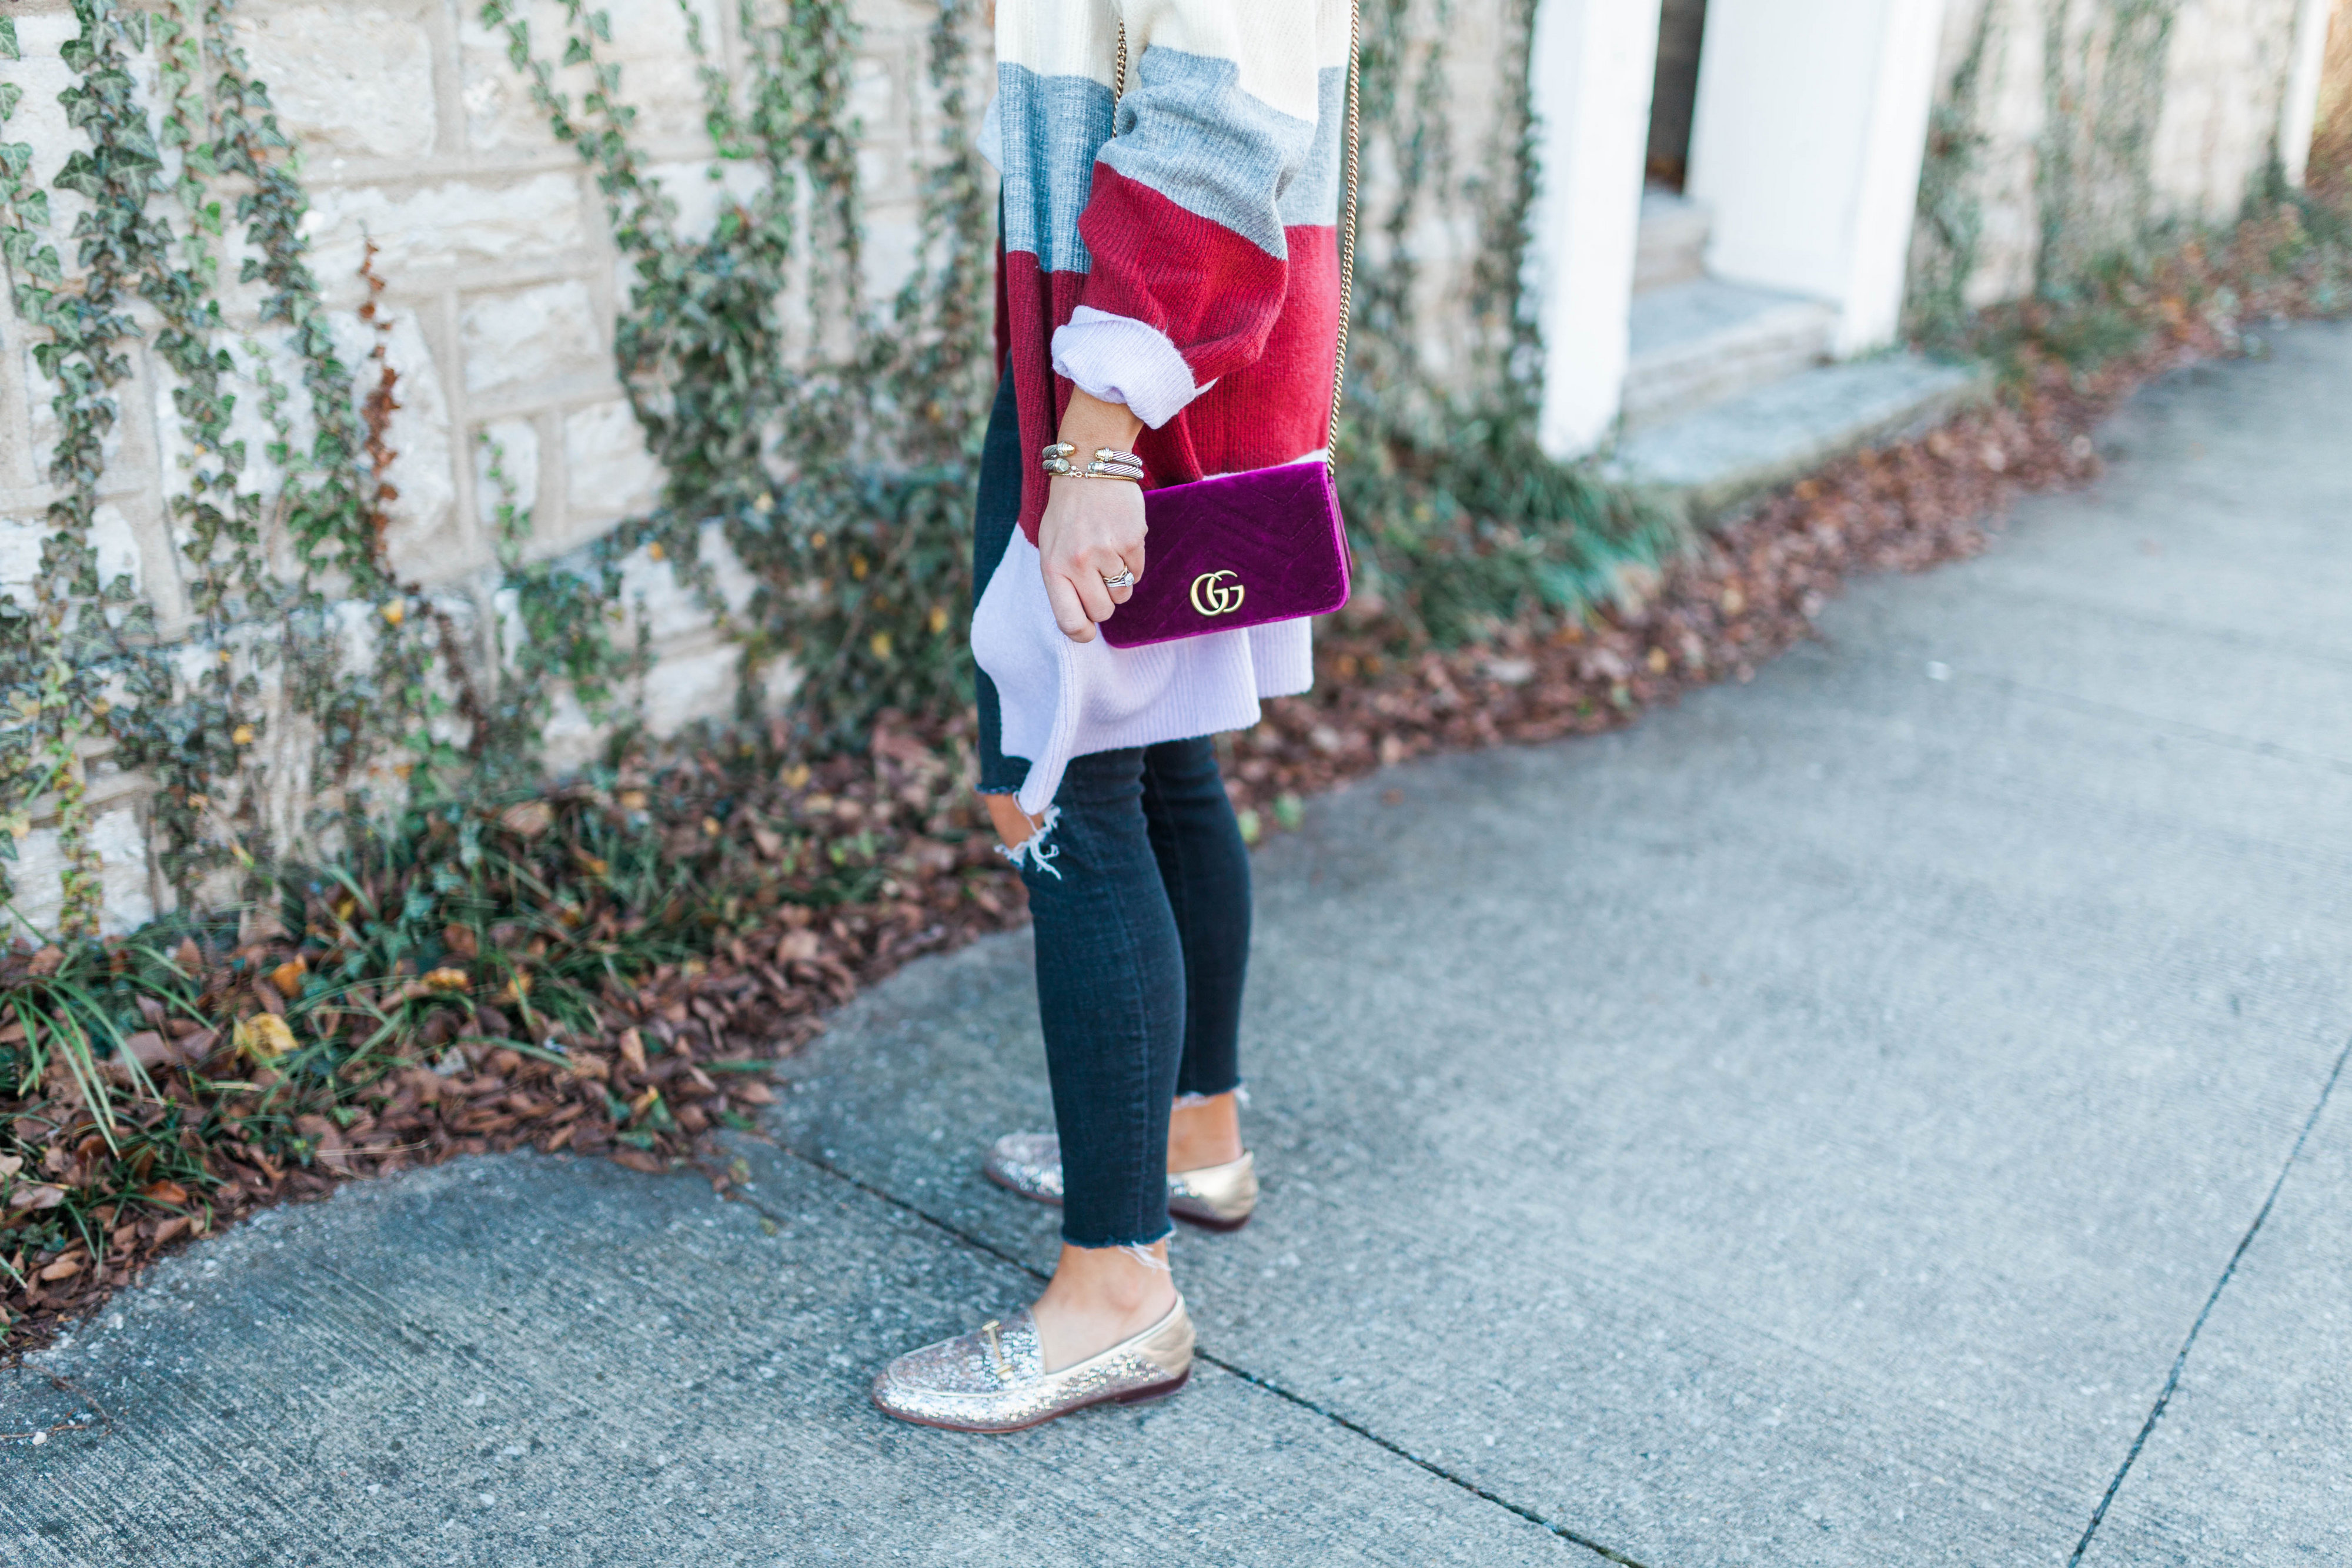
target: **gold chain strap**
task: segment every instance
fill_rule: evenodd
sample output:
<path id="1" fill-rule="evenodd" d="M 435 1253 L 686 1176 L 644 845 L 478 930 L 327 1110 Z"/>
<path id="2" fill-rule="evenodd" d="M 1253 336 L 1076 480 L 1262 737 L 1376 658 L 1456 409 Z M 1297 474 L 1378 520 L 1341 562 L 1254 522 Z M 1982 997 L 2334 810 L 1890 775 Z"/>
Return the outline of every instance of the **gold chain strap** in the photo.
<path id="1" fill-rule="evenodd" d="M 1356 253 L 1359 204 L 1360 0 L 1350 0 L 1350 41 L 1347 91 L 1345 158 L 1346 207 L 1341 239 L 1341 279 L 1334 380 L 1326 444 L 1327 464 L 1336 474 L 1336 434 L 1343 403 L 1352 294 L 1352 277 Z M 1125 95 L 1129 54 L 1123 17 L 1118 23 L 1114 106 Z"/>
<path id="2" fill-rule="evenodd" d="M 1350 47 L 1347 92 L 1345 166 L 1346 209 L 1341 243 L 1341 280 L 1334 381 L 1328 428 L 1327 432 L 1327 465 L 1337 475 L 1336 434 L 1343 402 L 1358 228 L 1360 62 L 1360 0 L 1350 0 Z"/>

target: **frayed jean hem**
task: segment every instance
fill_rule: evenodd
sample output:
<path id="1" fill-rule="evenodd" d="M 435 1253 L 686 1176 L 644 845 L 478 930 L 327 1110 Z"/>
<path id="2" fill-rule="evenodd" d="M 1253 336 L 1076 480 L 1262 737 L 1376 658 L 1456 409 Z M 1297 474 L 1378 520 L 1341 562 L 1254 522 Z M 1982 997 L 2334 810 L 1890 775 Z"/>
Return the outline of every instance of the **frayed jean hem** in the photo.
<path id="1" fill-rule="evenodd" d="M 1153 1254 L 1150 1249 L 1173 1238 L 1175 1228 L 1171 1222 L 1165 1230 L 1149 1239 L 1131 1241 L 1081 1241 L 1064 1234 L 1063 1239 L 1066 1245 L 1085 1251 L 1121 1250 L 1128 1253 L 1148 1268 L 1167 1272 L 1169 1266 Z"/>

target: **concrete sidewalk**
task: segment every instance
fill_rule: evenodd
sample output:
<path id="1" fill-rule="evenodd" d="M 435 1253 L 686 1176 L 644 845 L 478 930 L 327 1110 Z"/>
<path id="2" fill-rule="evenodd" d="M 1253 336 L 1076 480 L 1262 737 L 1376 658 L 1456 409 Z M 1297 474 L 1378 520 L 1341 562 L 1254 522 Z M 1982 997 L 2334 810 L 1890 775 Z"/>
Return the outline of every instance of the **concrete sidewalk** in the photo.
<path id="1" fill-rule="evenodd" d="M 350 1189 L 183 1254 L 68 1345 L 0 1383 L 11 1431 L 103 1405 L 113 1426 L 0 1450 L 0 1561 L 26 1564 L 2067 1564 L 2352 1562 L 2352 1084 L 2339 1085 L 2352 1018 L 2352 327 L 2282 332 L 2273 357 L 2178 375 L 2138 400 L 2107 433 L 2115 467 L 2092 493 L 2036 500 L 1988 558 L 1922 578 L 1869 583 L 1825 617 L 1826 641 L 1618 737 L 1412 765 L 1310 805 L 1307 829 L 1265 852 L 1248 1046 L 1265 1207 L 1248 1230 L 1177 1246 L 1210 1364 L 1181 1397 L 992 1441 L 895 1426 L 866 1406 L 865 1380 L 887 1355 L 1026 1299 L 1052 1250 L 1053 1216 L 988 1187 L 975 1158 L 998 1131 L 1050 1124 L 1023 935 L 915 967 L 852 1007 L 795 1071 L 745 1203 L 583 1162 L 509 1156 Z"/>

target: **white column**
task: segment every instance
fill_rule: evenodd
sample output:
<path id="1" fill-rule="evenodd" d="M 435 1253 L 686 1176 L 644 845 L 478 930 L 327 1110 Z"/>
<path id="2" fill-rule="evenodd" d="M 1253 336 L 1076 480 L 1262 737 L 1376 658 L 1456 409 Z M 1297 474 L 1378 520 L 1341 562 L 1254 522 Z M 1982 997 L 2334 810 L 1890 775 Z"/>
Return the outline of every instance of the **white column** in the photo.
<path id="1" fill-rule="evenodd" d="M 2279 152 L 2286 183 L 2292 187 L 2300 187 L 2306 182 L 2329 27 L 2330 0 L 2299 0 L 2290 66 L 2282 108 L 2279 138 Z"/>
<path id="2" fill-rule="evenodd" d="M 1617 417 L 1629 353 L 1628 327 L 1660 14 L 1656 0 L 1539 0 L 1530 67 L 1539 174 L 1529 261 L 1547 363 L 1538 435 L 1547 452 L 1566 458 L 1591 451 L 1609 437 Z"/>
<path id="3" fill-rule="evenodd" d="M 1935 75 L 1944 0 L 1710 0 L 1693 138 L 1688 192 L 1712 211 L 1711 271 L 1725 277 L 1813 296 L 1840 308 L 1835 351 L 1849 355 L 1885 345 L 1896 335 Z"/>

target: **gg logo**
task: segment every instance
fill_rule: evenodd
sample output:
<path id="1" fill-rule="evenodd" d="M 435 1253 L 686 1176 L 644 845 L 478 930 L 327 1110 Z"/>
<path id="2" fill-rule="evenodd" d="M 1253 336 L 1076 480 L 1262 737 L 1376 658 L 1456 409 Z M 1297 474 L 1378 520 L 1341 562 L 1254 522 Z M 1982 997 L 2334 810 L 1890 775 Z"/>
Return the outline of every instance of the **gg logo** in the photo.
<path id="1" fill-rule="evenodd" d="M 1241 607 L 1245 594 L 1244 586 L 1236 580 L 1229 583 L 1223 580 L 1235 578 L 1237 574 L 1230 570 L 1221 570 L 1204 573 L 1195 579 L 1191 587 L 1191 601 L 1197 612 L 1204 616 L 1213 617 L 1234 612 Z"/>

